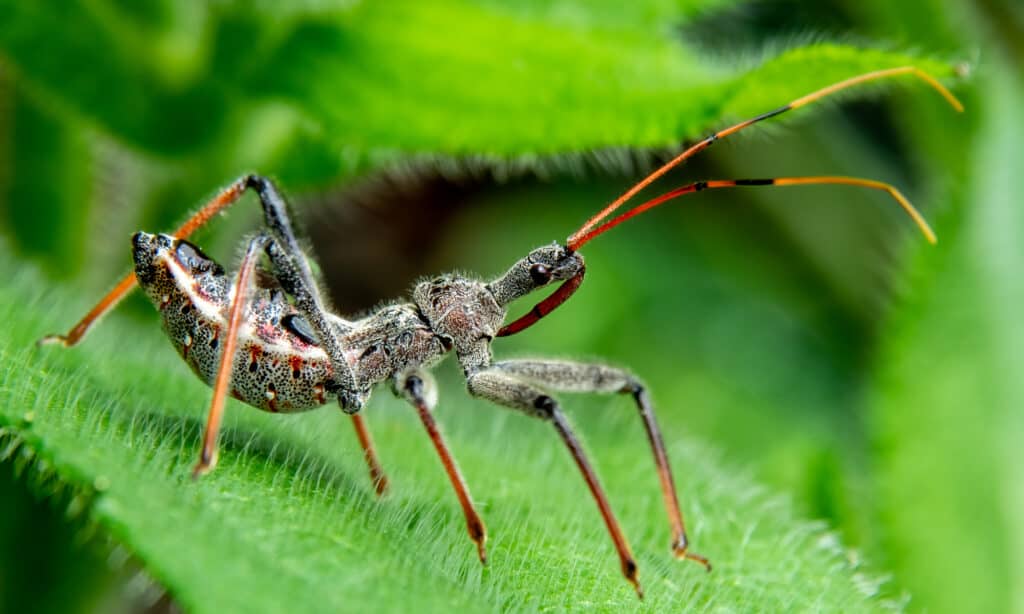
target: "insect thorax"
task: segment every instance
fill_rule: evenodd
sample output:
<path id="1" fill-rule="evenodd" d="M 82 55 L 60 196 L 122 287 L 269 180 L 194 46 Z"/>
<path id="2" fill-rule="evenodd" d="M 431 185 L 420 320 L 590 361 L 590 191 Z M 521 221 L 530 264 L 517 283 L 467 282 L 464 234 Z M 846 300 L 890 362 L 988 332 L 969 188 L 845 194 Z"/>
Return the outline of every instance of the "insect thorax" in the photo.
<path id="1" fill-rule="evenodd" d="M 419 283 L 413 293 L 414 301 L 432 328 L 449 346 L 453 347 L 465 371 L 471 373 L 490 364 L 491 353 L 490 344 L 502 324 L 506 314 L 484 283 L 455 275 L 446 275 Z"/>

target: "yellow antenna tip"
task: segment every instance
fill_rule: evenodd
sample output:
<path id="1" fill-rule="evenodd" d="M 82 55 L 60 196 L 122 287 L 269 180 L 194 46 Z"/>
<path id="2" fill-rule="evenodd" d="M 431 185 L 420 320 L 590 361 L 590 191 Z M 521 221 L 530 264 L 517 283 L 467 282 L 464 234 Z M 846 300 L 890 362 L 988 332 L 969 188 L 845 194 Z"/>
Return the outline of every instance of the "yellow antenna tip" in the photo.
<path id="1" fill-rule="evenodd" d="M 954 96 L 950 90 L 943 85 L 936 79 L 929 74 L 919 69 L 913 68 L 914 74 L 918 76 L 934 89 L 938 91 L 957 112 L 964 112 L 964 105 Z M 959 72 L 955 68 L 954 72 Z"/>

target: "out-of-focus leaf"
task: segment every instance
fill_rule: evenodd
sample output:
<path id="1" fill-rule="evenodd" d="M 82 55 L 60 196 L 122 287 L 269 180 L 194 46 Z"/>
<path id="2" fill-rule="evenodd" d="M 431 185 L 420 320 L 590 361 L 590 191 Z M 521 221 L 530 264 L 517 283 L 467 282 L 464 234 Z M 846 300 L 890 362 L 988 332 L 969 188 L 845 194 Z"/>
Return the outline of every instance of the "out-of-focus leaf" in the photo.
<path id="1" fill-rule="evenodd" d="M 7 227 L 15 239 L 20 250 L 44 261 L 52 274 L 57 277 L 70 277 L 80 273 L 84 264 L 81 257 L 89 231 L 86 222 L 91 205 L 92 167 L 92 153 L 81 133 L 65 131 L 63 123 L 21 96 L 14 95 L 7 108 L 10 113 L 2 120 L 7 123 L 6 142 L 0 142 L 0 164 L 5 168 L 0 177 L 0 222 Z"/>
<path id="2" fill-rule="evenodd" d="M 703 59 L 674 38 L 671 26 L 687 18 L 669 2 L 642 9 L 608 3 L 588 10 L 566 3 L 545 10 L 538 5 L 471 4 L 457 1 L 362 3 L 324 15 L 303 13 L 275 21 L 231 3 L 199 9 L 169 9 L 165 24 L 101 0 L 63 8 L 41 3 L 8 3 L 0 34 L 0 47 L 33 94 L 127 142 L 165 155 L 204 151 L 215 171 L 246 163 L 285 176 L 294 187 L 333 181 L 360 168 L 411 153 L 462 155 L 524 156 L 614 146 L 646 147 L 672 145 L 705 131 L 726 115 L 745 115 L 773 108 L 812 89 L 866 70 L 914 63 L 943 77 L 949 67 L 919 57 L 833 45 L 818 45 L 795 51 L 756 70 L 737 69 Z M 140 37 L 131 27 L 141 19 L 148 35 Z M 612 12 L 626 17 L 613 26 Z M 101 66 L 103 70 L 82 70 L 82 66 Z"/>
<path id="3" fill-rule="evenodd" d="M 83 614 L 100 611 L 103 595 L 110 592 L 111 580 L 115 578 L 104 559 L 102 548 L 82 538 L 87 532 L 76 520 L 68 517 L 81 511 L 73 495 L 60 496 L 53 493 L 61 486 L 48 480 L 54 476 L 40 471 L 25 471 L 31 463 L 29 456 L 19 455 L 0 463 L 0 490 L 3 494 L 3 503 L 0 507 L 0 611 L 9 612 L 33 611 L 42 614 Z M 34 489 L 25 484 L 27 479 L 38 483 Z"/>
<path id="4" fill-rule="evenodd" d="M 1024 161 L 1019 139 L 1024 130 L 1020 115 L 1024 91 L 1007 70 L 992 71 L 1008 78 L 979 84 L 985 95 L 974 110 L 983 120 L 967 167 L 968 185 L 953 189 L 957 208 L 940 223 L 941 248 L 920 256 L 911 272 L 912 290 L 885 333 L 873 413 L 877 437 L 877 467 L 880 484 L 877 499 L 886 527 L 887 546 L 897 578 L 914 596 L 914 603 L 931 611 L 1015 611 L 1024 606 L 1019 589 L 1024 572 L 1019 554 L 1021 485 L 1019 445 L 1024 435 L 1024 387 L 1018 371 L 1024 360 L 1024 330 L 1019 309 L 1024 302 L 1024 254 L 1019 237 L 1024 228 L 1024 213 L 1016 186 Z"/>

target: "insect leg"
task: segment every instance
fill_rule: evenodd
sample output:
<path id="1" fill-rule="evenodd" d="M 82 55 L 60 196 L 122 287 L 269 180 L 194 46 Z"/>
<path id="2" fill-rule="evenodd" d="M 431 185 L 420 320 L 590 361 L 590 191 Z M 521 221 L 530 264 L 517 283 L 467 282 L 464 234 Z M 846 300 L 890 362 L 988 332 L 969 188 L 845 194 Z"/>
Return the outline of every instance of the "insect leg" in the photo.
<path id="1" fill-rule="evenodd" d="M 481 563 L 486 564 L 486 527 L 473 506 L 465 481 L 440 432 L 432 414 L 436 399 L 433 380 L 426 372 L 415 370 L 402 375 L 397 375 L 394 381 L 395 391 L 416 408 L 418 414 L 432 441 L 459 500 L 465 516 L 469 535 L 476 545 Z"/>
<path id="2" fill-rule="evenodd" d="M 241 263 L 234 283 L 233 300 L 230 306 L 227 331 L 221 349 L 221 357 L 213 388 L 213 394 L 204 433 L 200 458 L 191 475 L 196 478 L 206 473 L 215 466 L 217 458 L 217 437 L 223 415 L 227 395 L 230 389 L 233 364 L 237 348 L 238 334 L 251 297 L 252 280 L 259 253 L 273 240 L 265 235 L 260 235 L 251 240 Z"/>
<path id="3" fill-rule="evenodd" d="M 369 395 L 369 390 L 360 388 L 356 374 L 345 357 L 338 338 L 339 328 L 346 329 L 351 326 L 348 322 L 328 313 L 321 298 L 307 258 L 300 246 L 292 226 L 286 203 L 271 181 L 255 174 L 244 178 L 245 186 L 257 192 L 263 209 L 265 221 L 268 230 L 275 240 L 267 246 L 267 253 L 276 271 L 275 275 L 284 290 L 294 298 L 296 307 L 302 312 L 315 333 L 320 346 L 326 353 L 331 361 L 333 372 L 332 391 L 337 394 L 343 411 L 352 415 L 361 409 Z"/>
<path id="4" fill-rule="evenodd" d="M 100 318 L 115 307 L 137 284 L 134 272 L 123 277 L 110 292 L 106 295 L 77 323 L 65 334 L 48 335 L 38 340 L 39 345 L 59 343 L 68 348 L 77 344 Z M 222 191 L 175 231 L 174 236 L 181 239 L 186 238 L 197 229 L 205 224 L 215 215 L 237 201 L 244 192 L 247 186 L 246 178 L 241 178 Z"/>
<path id="5" fill-rule="evenodd" d="M 273 266 L 274 276 L 284 291 L 293 298 L 295 306 L 306 319 L 313 331 L 319 345 L 330 359 L 333 372 L 332 381 L 328 383 L 330 391 L 337 395 L 341 409 L 350 415 L 358 412 L 369 397 L 370 389 L 360 385 L 355 372 L 345 357 L 339 338 L 340 330 L 335 327 L 345 325 L 326 311 L 319 298 L 315 285 L 308 276 L 308 265 L 302 252 L 291 252 L 287 245 L 283 245 L 276 239 L 267 244 L 265 250 Z"/>
<path id="6" fill-rule="evenodd" d="M 468 377 L 467 383 L 469 392 L 474 396 L 525 412 L 529 415 L 551 422 L 569 451 L 582 474 L 595 500 L 618 554 L 623 575 L 633 586 L 642 599 L 643 594 L 638 577 L 638 569 L 629 545 L 616 519 L 602 487 L 581 446 L 564 416 L 556 400 L 523 379 L 493 366 Z"/>
<path id="7" fill-rule="evenodd" d="M 293 271 L 300 279 L 311 299 L 319 305 L 323 304 L 316 281 L 313 275 L 308 258 L 300 245 L 292 224 L 286 201 L 270 180 L 258 175 L 248 175 L 242 179 L 246 187 L 257 192 L 264 215 L 264 221 L 268 231 L 277 241 L 279 247 L 293 259 Z"/>
<path id="8" fill-rule="evenodd" d="M 186 238 L 210 221 L 214 216 L 237 202 L 248 188 L 257 192 L 264 212 L 265 223 L 271 233 L 289 253 L 296 254 L 296 270 L 318 303 L 320 298 L 310 267 L 299 245 L 288 215 L 285 201 L 270 181 L 258 175 L 248 175 L 238 179 L 216 196 L 174 231 L 173 236 L 180 239 Z M 129 273 L 78 322 L 65 334 L 48 335 L 39 340 L 39 344 L 59 343 L 67 347 L 77 344 L 100 318 L 115 307 L 136 285 L 135 273 Z M 341 326 L 347 324 L 343 319 L 335 318 Z"/>
<path id="9" fill-rule="evenodd" d="M 361 446 L 364 452 L 364 457 L 369 469 L 371 480 L 375 488 L 375 492 L 378 497 L 382 496 L 386 493 L 388 486 L 388 480 L 379 462 L 375 449 L 373 441 L 362 417 L 362 415 L 357 413 L 350 416 Z"/>
<path id="10" fill-rule="evenodd" d="M 561 391 L 585 393 L 617 393 L 630 394 L 634 399 L 643 422 L 656 464 L 665 506 L 673 534 L 671 547 L 676 557 L 692 560 L 702 564 L 710 571 L 711 567 L 706 558 L 688 551 L 688 542 L 669 461 L 651 402 L 644 386 L 636 377 L 624 370 L 604 365 L 550 360 L 516 360 L 494 363 L 491 368 Z"/>
<path id="11" fill-rule="evenodd" d="M 222 348 L 221 360 L 214 383 L 214 392 L 206 426 L 200 460 L 193 472 L 194 477 L 211 470 L 216 461 L 216 439 L 224 409 L 225 400 L 229 390 L 234 357 L 237 351 L 237 337 L 246 313 L 253 283 L 252 279 L 261 249 L 267 255 L 272 264 L 274 276 L 284 291 L 292 297 L 297 308 L 312 328 L 318 342 L 331 360 L 335 378 L 341 377 L 340 383 L 336 380 L 333 384 L 343 409 L 351 408 L 354 398 L 361 406 L 369 392 L 357 389 L 355 376 L 344 357 L 340 344 L 326 313 L 320 305 L 315 293 L 307 284 L 294 259 L 282 246 L 276 237 L 264 232 L 250 241 L 237 273 L 228 319 L 228 328 Z"/>

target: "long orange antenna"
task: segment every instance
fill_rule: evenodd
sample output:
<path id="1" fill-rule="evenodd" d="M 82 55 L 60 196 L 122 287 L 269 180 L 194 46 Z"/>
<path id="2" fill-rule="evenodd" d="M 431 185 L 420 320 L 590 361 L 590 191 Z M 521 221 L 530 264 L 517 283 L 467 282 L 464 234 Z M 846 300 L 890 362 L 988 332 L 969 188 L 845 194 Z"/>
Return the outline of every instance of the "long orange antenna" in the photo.
<path id="1" fill-rule="evenodd" d="M 364 458 L 369 470 L 371 481 L 374 486 L 376 495 L 380 497 L 386 493 L 388 488 L 388 479 L 382 468 L 377 455 L 373 440 L 362 416 L 360 413 L 350 415 L 360 445 L 364 452 Z"/>
<path id="2" fill-rule="evenodd" d="M 950 91 L 929 74 L 913 65 L 870 72 L 841 81 L 794 100 L 788 104 L 717 132 L 690 147 L 636 184 L 590 219 L 567 239 L 567 248 L 575 250 L 596 234 L 591 232 L 596 226 L 613 213 L 627 201 L 654 181 L 682 162 L 703 150 L 719 139 L 728 136 L 756 123 L 809 104 L 842 90 L 867 82 L 909 74 L 923 81 L 941 94 L 957 112 L 963 111 L 963 106 Z M 921 217 L 916 212 L 910 213 L 920 225 L 923 220 L 917 221 Z"/>
<path id="3" fill-rule="evenodd" d="M 818 176 L 816 177 L 801 177 L 699 181 L 677 188 L 634 207 L 580 236 L 572 247 L 577 249 L 594 238 L 630 219 L 664 203 L 684 195 L 710 189 L 757 186 L 785 186 L 835 184 L 863 187 L 884 191 L 894 198 L 901 207 L 915 223 L 928 241 L 934 245 L 937 241 L 936 235 L 919 211 L 892 185 L 875 180 L 838 176 Z"/>

